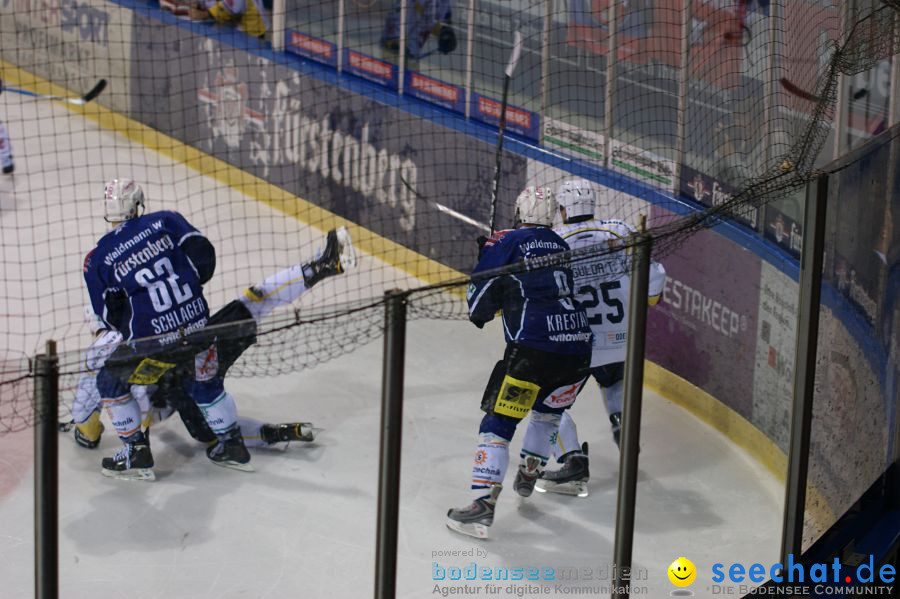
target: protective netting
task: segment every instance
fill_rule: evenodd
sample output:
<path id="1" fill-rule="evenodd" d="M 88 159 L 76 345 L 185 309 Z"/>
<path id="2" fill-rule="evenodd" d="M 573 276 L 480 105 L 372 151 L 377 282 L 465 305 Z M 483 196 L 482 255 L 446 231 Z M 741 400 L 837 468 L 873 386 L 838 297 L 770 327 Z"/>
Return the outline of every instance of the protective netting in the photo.
<path id="1" fill-rule="evenodd" d="M 270 376 L 312 366 L 380 336 L 384 289 L 424 289 L 409 296 L 412 317 L 459 318 L 466 316 L 465 285 L 478 251 L 475 239 L 495 217 L 498 228 L 512 227 L 515 197 L 525 185 L 549 185 L 577 176 L 591 179 L 599 195 L 598 216 L 636 223 L 646 215 L 655 259 L 663 262 L 694 233 L 728 220 L 797 254 L 802 221 L 796 196 L 828 160 L 885 129 L 890 118 L 885 66 L 897 47 L 897 5 L 889 2 L 786 2 L 758 0 L 660 0 L 645 2 L 348 1 L 287 0 L 283 52 L 254 37 L 184 20 L 180 5 L 148 6 L 93 0 L 80 12 L 0 7 L 0 65 L 6 90 L 3 118 L 10 132 L 16 174 L 1 179 L 3 352 L 8 356 L 32 355 L 48 337 L 60 342 L 64 402 L 83 373 L 81 351 L 92 341 L 81 313 L 87 300 L 81 273 L 82 259 L 107 229 L 100 200 L 104 180 L 126 176 L 137 180 L 147 192 L 148 210 L 179 210 L 213 242 L 217 251 L 217 273 L 204 290 L 213 312 L 248 286 L 286 267 L 312 260 L 326 230 L 346 224 L 361 255 L 358 269 L 327 280 L 259 325 L 256 342 L 229 371 L 234 375 Z M 31 361 L 7 359 L 3 371 L 0 430 L 17 430 L 30 424 Z M 505 73 L 517 31 L 523 38 L 522 55 L 509 85 L 506 137 L 496 201 L 491 196 Z M 27 92 L 78 97 L 101 79 L 109 82 L 102 94 L 84 106 L 32 98 Z M 574 259 L 596 259 L 607 247 Z"/>

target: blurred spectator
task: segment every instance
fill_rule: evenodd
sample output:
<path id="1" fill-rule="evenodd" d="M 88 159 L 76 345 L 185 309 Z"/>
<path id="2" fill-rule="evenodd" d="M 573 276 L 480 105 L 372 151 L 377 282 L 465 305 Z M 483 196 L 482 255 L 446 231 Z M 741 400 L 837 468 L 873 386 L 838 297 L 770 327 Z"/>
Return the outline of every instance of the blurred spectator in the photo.
<path id="1" fill-rule="evenodd" d="M 438 40 L 437 51 L 443 54 L 453 52 L 457 45 L 456 36 L 451 24 L 452 0 L 407 0 L 406 21 L 406 53 L 408 57 L 416 59 L 422 58 L 432 53 L 423 50 L 431 34 L 436 35 Z M 385 50 L 392 53 L 398 53 L 400 42 L 401 14 L 401 0 L 394 0 L 394 4 L 386 19 L 380 43 Z"/>
<path id="2" fill-rule="evenodd" d="M 233 24 L 246 33 L 255 37 L 264 38 L 269 27 L 268 16 L 262 0 L 199 0 L 197 4 L 191 8 L 190 17 L 194 20 L 204 20 L 211 19 L 220 24 Z"/>

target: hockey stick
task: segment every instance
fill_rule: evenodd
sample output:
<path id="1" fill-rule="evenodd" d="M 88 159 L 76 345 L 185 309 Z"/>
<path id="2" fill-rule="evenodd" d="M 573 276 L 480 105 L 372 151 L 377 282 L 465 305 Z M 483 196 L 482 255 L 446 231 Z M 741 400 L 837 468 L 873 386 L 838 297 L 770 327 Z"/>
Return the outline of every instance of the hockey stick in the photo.
<path id="1" fill-rule="evenodd" d="M 495 171 L 491 191 L 491 203 L 490 232 L 493 236 L 495 228 L 496 211 L 501 172 L 502 150 L 505 131 L 509 85 L 522 51 L 522 37 L 520 31 L 515 31 L 514 36 L 513 48 L 505 72 L 501 103 L 501 108 L 498 132 L 498 137 L 495 155 Z"/>
<path id="2" fill-rule="evenodd" d="M 475 220 L 470 217 L 444 205 L 428 198 L 420 193 L 415 189 L 404 179 L 402 175 L 397 175 L 403 184 L 409 190 L 419 199 L 426 202 L 439 211 L 468 224 L 486 231 L 491 231 L 488 226 Z"/>
<path id="3" fill-rule="evenodd" d="M 781 77 L 779 81 L 783 88 L 789 93 L 805 100 L 817 103 L 821 101 L 820 97 L 797 86 L 785 77 Z"/>
<path id="4" fill-rule="evenodd" d="M 105 89 L 107 82 L 105 79 L 100 79 L 92 89 L 82 96 L 75 98 L 63 96 L 47 95 L 20 88 L 10 87 L 3 87 L 1 91 L 7 91 L 27 96 L 41 100 L 45 100 L 58 101 L 76 105 L 83 105 L 93 100 Z"/>
<path id="5" fill-rule="evenodd" d="M 805 100 L 817 103 L 823 100 L 821 97 L 803 89 L 793 83 L 785 77 L 780 78 L 780 83 L 784 89 L 788 92 Z M 867 88 L 863 88 L 853 91 L 851 87 L 852 94 L 851 99 L 854 100 L 858 100 L 868 95 L 869 91 Z"/>

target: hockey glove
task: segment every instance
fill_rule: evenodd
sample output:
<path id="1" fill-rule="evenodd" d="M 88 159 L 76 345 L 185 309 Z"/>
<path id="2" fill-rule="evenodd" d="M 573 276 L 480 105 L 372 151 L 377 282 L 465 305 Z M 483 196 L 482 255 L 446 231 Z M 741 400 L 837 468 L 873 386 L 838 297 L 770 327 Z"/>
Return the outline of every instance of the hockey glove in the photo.
<path id="1" fill-rule="evenodd" d="M 457 41 L 455 33 L 452 27 L 446 24 L 441 27 L 438 39 L 438 51 L 443 54 L 448 54 L 454 51 L 457 46 Z"/>

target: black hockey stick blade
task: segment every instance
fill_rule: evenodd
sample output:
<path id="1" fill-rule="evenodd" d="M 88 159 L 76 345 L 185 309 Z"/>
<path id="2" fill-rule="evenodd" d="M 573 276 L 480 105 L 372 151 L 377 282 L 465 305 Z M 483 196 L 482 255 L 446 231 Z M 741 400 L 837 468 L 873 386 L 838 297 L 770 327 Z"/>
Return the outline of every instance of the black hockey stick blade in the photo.
<path id="1" fill-rule="evenodd" d="M 107 79 L 100 79 L 94 87 L 84 95 L 81 99 L 83 103 L 90 102 L 102 93 L 107 85 Z"/>
<path id="2" fill-rule="evenodd" d="M 7 91 L 31 97 L 36 99 L 45 100 L 58 101 L 76 105 L 83 105 L 93 100 L 105 89 L 107 82 L 105 79 L 101 79 L 91 90 L 81 97 L 74 98 L 63 96 L 59 96 L 42 94 L 29 90 L 13 87 L 3 87 L 1 91 Z"/>

